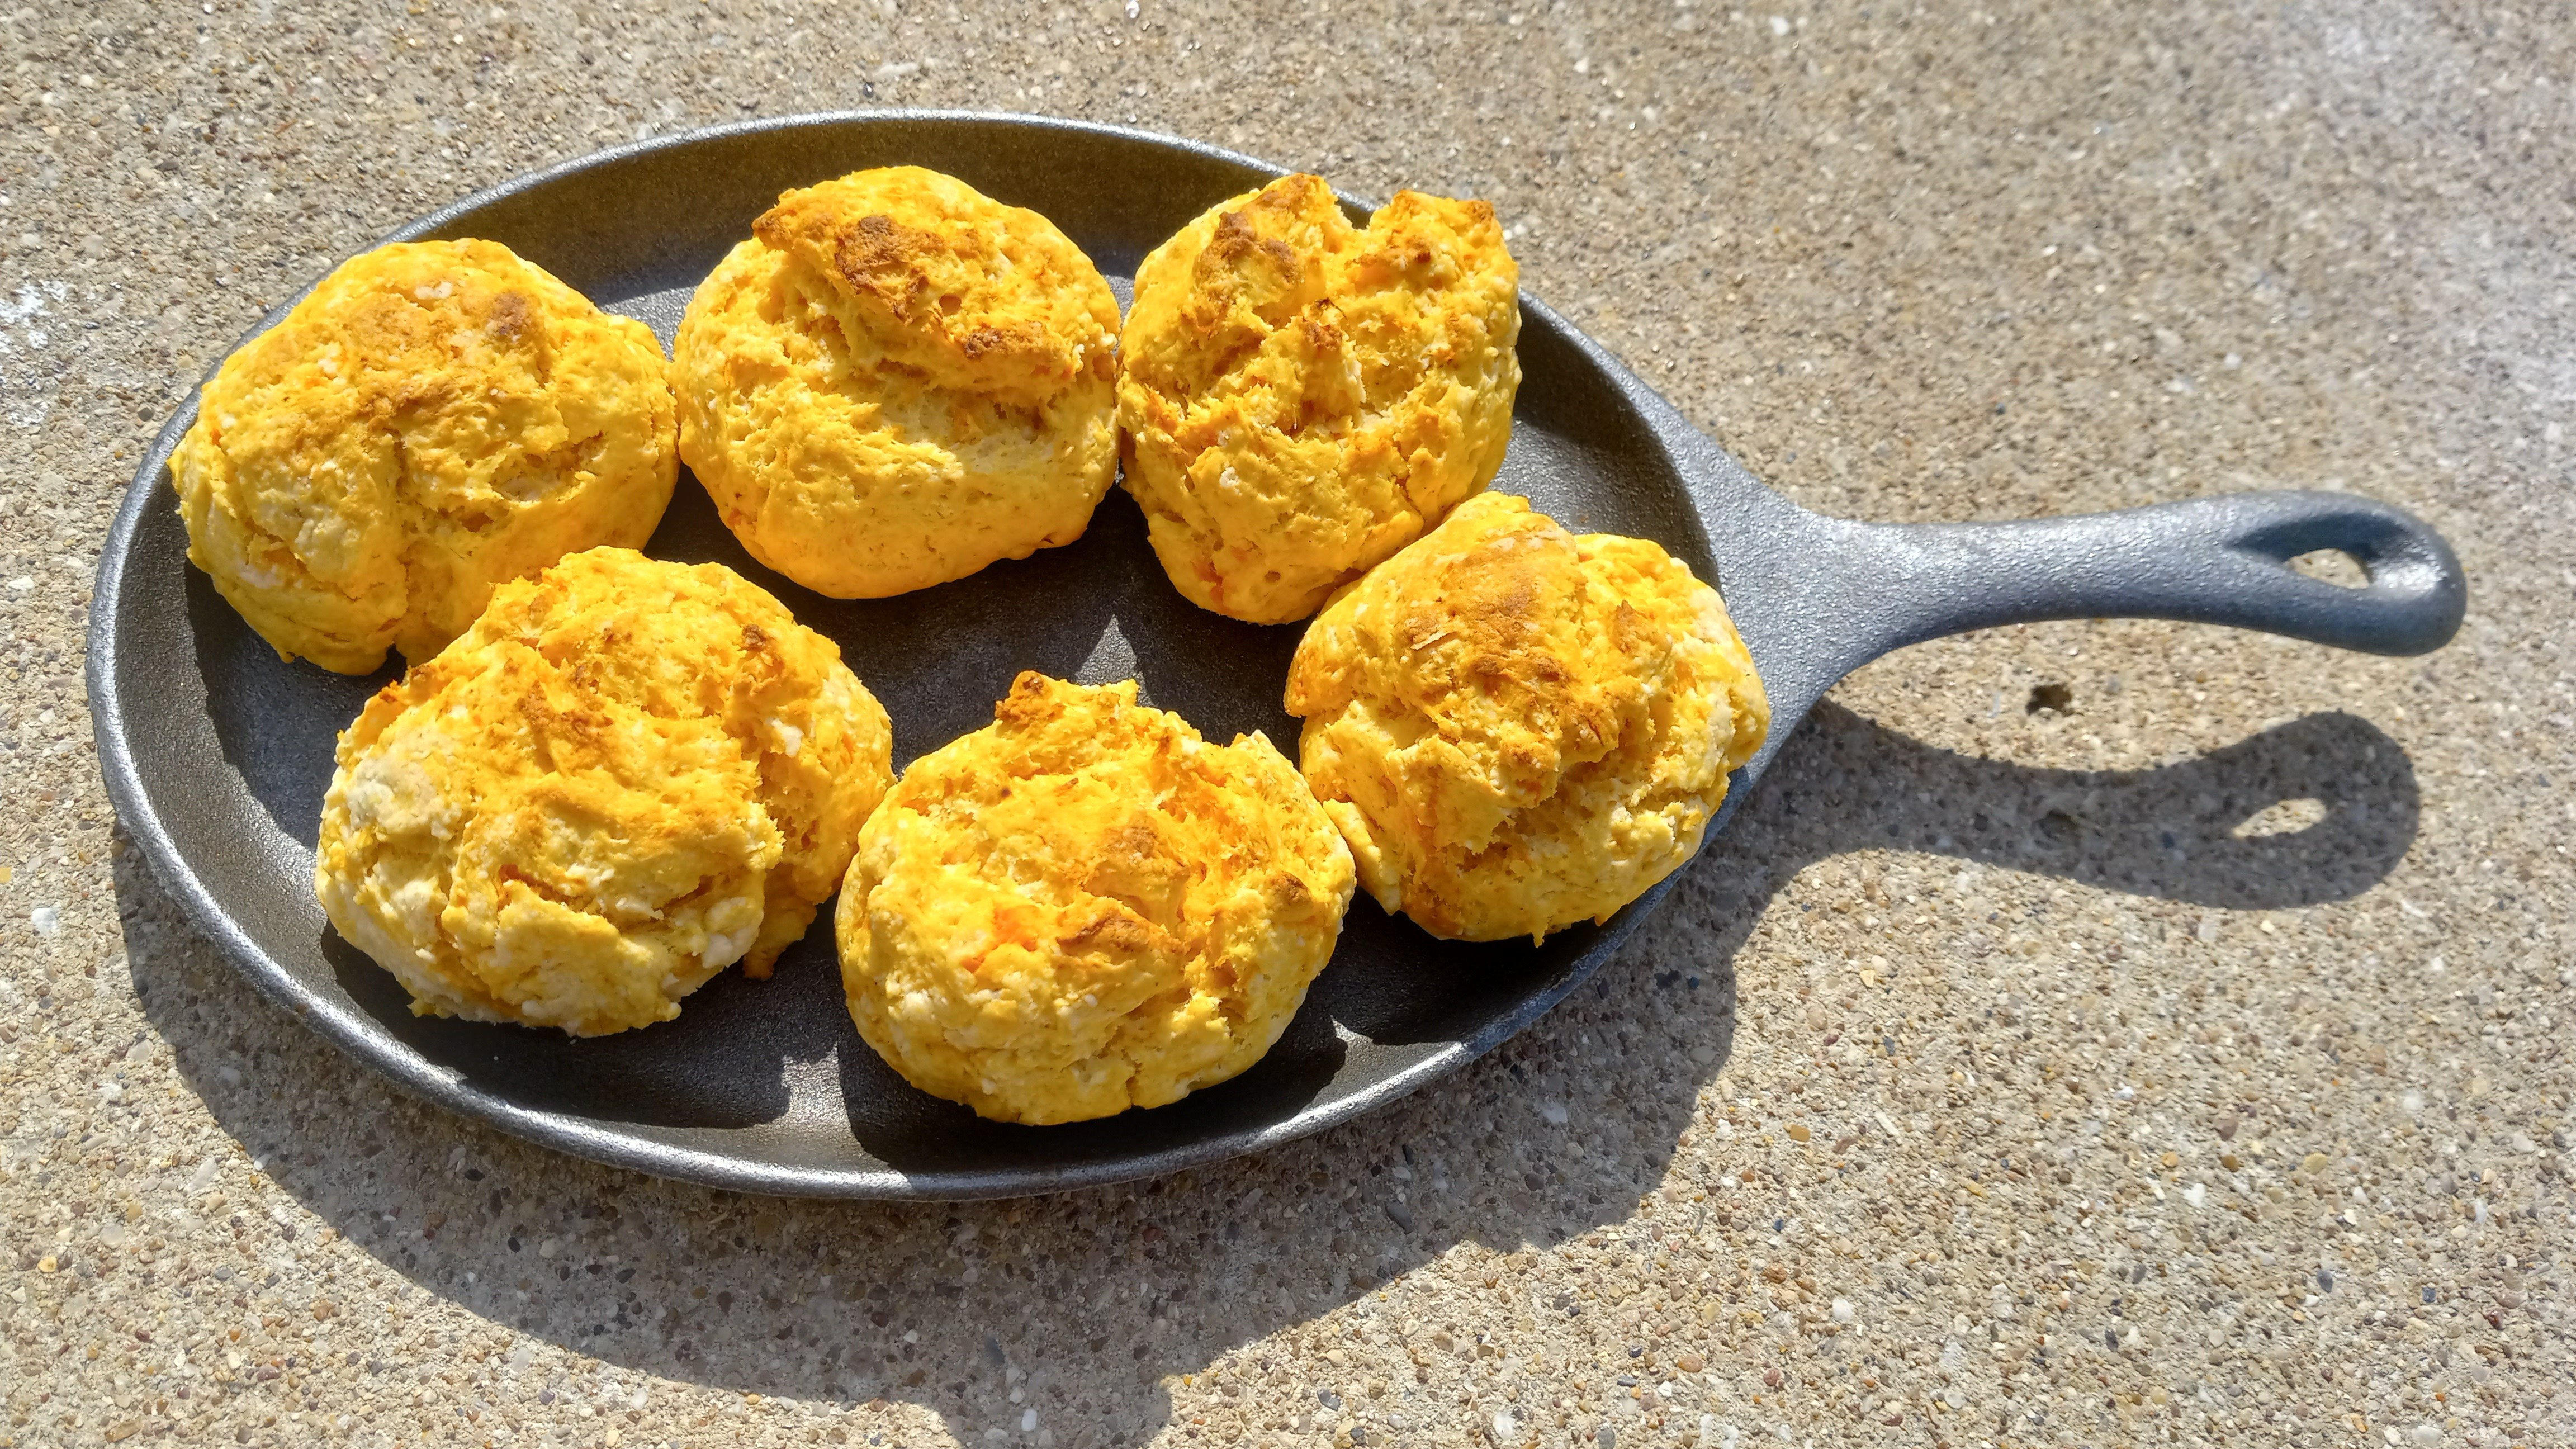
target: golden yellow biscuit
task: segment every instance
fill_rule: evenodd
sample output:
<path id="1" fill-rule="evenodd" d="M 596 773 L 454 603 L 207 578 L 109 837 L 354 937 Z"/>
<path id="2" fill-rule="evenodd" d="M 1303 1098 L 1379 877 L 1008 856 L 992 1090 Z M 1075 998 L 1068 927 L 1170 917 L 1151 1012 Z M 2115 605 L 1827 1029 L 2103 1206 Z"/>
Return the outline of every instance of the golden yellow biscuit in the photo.
<path id="1" fill-rule="evenodd" d="M 1504 455 L 1519 378 L 1517 273 L 1490 204 L 1401 192 L 1361 230 L 1352 229 L 1321 178 L 1296 174 L 1210 210 L 1157 249 L 1141 265 L 1121 342 L 1120 416 L 1128 487 L 1146 513 L 1151 541 L 1174 584 L 1197 605 L 1259 624 L 1295 621 L 1315 612 L 1331 590 L 1403 548 L 1492 480 Z"/>
<path id="2" fill-rule="evenodd" d="M 1518 497 L 1488 492 L 1460 506 L 1442 525 L 1335 598 L 1311 624 L 1292 661 L 1285 707 L 1303 720 L 1300 761 L 1307 781 L 1352 848 L 1362 883 L 1380 903 L 1443 937 L 1486 941 L 1545 934 L 1610 915 L 1692 857 L 1727 788 L 1727 775 L 1760 748 L 1770 716 L 1762 685 L 1717 593 L 1653 542 L 1605 534 L 1571 535 Z"/>
<path id="3" fill-rule="evenodd" d="M 870 170 L 783 195 L 695 292 L 674 344 L 682 455 L 752 555 L 800 584 L 835 597 L 879 597 L 923 588 L 1078 538 L 1115 475 L 1115 298 L 1089 259 L 1044 216 L 996 203 L 958 180 L 918 167 Z"/>
<path id="4" fill-rule="evenodd" d="M 1135 703 L 1136 685 L 1082 686 L 1023 672 L 990 725 L 916 761 L 866 824 L 836 912 L 848 1008 L 863 1038 L 916 1087 L 999 1120 L 1046 1125 L 1170 1102 L 1246 1070 L 1278 1039 L 1331 954 L 1355 881 L 1349 852 L 1285 758 L 1259 733 L 1214 747 L 1178 716 Z"/>
<path id="5" fill-rule="evenodd" d="M 503 585 L 467 634 L 375 696 L 342 737 L 321 823 L 315 885 L 333 926 L 404 983 L 418 1013 L 559 1027 L 576 1037 L 611 1033 L 677 1016 L 680 999 L 737 959 L 757 978 L 801 935 L 847 865 L 859 827 L 891 783 L 889 720 L 828 639 L 797 624 L 778 600 L 720 565 L 683 566 L 607 547 L 570 556 L 534 579 Z"/>
<path id="6" fill-rule="evenodd" d="M 348 674 L 374 671 L 392 646 L 416 663 L 441 649 L 481 612 L 494 587 L 594 545 L 641 546 L 670 501 L 677 465 L 673 395 L 661 346 L 642 322 L 607 315 L 551 275 L 491 241 L 390 244 L 343 263 L 277 325 L 235 352 L 203 390 L 198 417 L 170 460 L 195 563 L 278 653 Z"/>

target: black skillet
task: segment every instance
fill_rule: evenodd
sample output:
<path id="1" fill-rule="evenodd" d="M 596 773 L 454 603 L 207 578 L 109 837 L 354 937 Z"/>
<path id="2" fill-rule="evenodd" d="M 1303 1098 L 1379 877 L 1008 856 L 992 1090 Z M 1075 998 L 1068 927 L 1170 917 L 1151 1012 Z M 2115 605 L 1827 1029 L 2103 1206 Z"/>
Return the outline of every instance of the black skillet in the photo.
<path id="1" fill-rule="evenodd" d="M 907 1087 L 858 1040 L 843 1011 L 826 913 L 768 983 L 726 973 L 691 998 L 678 1021 L 599 1040 L 413 1016 L 393 979 L 331 933 L 313 896 L 311 851 L 337 733 L 382 682 L 281 663 L 189 565 L 165 462 L 195 411 L 193 401 L 163 428 L 101 554 L 87 674 L 104 777 L 126 827 L 197 923 L 261 989 L 360 1060 L 423 1096 L 561 1150 L 654 1173 L 765 1193 L 937 1199 L 1022 1194 L 1137 1178 L 1250 1151 L 1350 1119 L 1448 1073 L 1527 1026 L 1600 965 L 1665 893 L 1661 886 L 1611 920 L 1529 944 L 1443 944 L 1359 899 L 1335 957 L 1281 1043 L 1250 1073 L 1174 1106 L 1052 1129 L 992 1125 Z M 1730 812 L 1830 685 L 1885 650 L 1962 630 L 2041 619 L 2133 615 L 2219 623 L 2384 654 L 2426 652 L 2449 639 L 2464 611 L 2464 579 L 2444 541 L 2403 511 L 2343 494 L 2276 492 L 2208 498 L 2110 514 L 2002 524 L 1885 527 L 1820 517 L 1771 493 L 1618 362 L 1543 305 L 1525 297 L 1516 429 L 1496 487 L 1525 495 L 1570 527 L 1653 537 L 1719 584 L 1769 687 L 1771 742 L 1733 781 Z M 404 227 L 392 239 L 474 236 L 501 241 L 598 301 L 670 334 L 693 287 L 782 190 L 874 165 L 920 163 L 1053 218 L 1121 289 L 1143 255 L 1211 204 L 1275 178 L 1277 168 L 1190 142 L 1056 119 L 877 112 L 761 122 L 631 146 L 503 185 Z M 1298 629 L 1249 627 L 1193 608 L 1159 573 L 1134 506 L 1114 490 L 1079 543 L 894 600 L 834 602 L 796 587 L 750 561 L 686 477 L 650 551 L 736 567 L 832 638 L 894 716 L 898 764 L 978 726 L 1024 667 L 1095 682 L 1124 677 L 1216 739 L 1259 728 L 1294 751 L 1281 685 Z M 2351 590 L 2295 573 L 2283 561 L 2320 548 L 2350 553 L 2370 575 Z"/>

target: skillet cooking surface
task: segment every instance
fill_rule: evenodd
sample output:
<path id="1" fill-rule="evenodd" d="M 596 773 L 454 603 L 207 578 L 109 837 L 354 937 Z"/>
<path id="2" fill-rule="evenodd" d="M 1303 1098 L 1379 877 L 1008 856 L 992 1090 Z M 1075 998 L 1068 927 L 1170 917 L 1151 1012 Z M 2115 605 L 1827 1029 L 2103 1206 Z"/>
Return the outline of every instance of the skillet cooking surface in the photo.
<path id="1" fill-rule="evenodd" d="M 163 430 L 104 554 L 92 660 L 103 753 L 126 822 L 195 917 L 259 986 L 362 1060 L 430 1098 L 558 1148 L 656 1173 L 775 1193 L 939 1198 L 1010 1194 L 1113 1181 L 1205 1162 L 1313 1131 L 1412 1090 L 1516 1033 L 1603 961 L 1661 890 L 1614 918 L 1531 946 L 1444 944 L 1358 896 L 1333 961 L 1274 1051 L 1244 1076 L 1168 1107 L 1070 1127 L 995 1125 L 908 1087 L 859 1040 L 842 1006 L 828 907 L 767 983 L 726 971 L 689 999 L 679 1020 L 598 1040 L 412 1015 L 396 981 L 331 932 L 311 891 L 312 852 L 336 734 L 396 671 L 361 680 L 279 660 L 190 565 L 165 462 L 194 405 Z M 1050 217 L 1081 245 L 1120 291 L 1145 253 L 1209 206 L 1281 173 L 1210 149 L 1100 127 L 995 118 L 880 115 L 757 125 L 614 152 L 506 187 L 410 225 L 393 239 L 472 236 L 501 241 L 609 309 L 646 319 L 667 344 L 691 289 L 782 190 L 873 165 L 923 164 Z M 686 473 L 648 553 L 729 565 L 779 596 L 801 621 L 830 635 L 893 717 L 897 766 L 991 720 L 993 706 L 1024 667 L 1095 683 L 1126 677 L 1214 739 L 1260 729 L 1294 757 L 1296 729 L 1280 698 L 1300 626 L 1247 626 L 1194 608 L 1162 576 L 1133 502 L 1113 489 L 1083 540 L 934 589 L 879 601 L 830 601 L 752 562 Z M 1710 578 L 1710 553 L 1679 471 L 1610 361 L 1549 311 L 1524 297 L 1518 418 L 1497 488 L 1524 494 L 1570 527 L 1651 537 Z"/>

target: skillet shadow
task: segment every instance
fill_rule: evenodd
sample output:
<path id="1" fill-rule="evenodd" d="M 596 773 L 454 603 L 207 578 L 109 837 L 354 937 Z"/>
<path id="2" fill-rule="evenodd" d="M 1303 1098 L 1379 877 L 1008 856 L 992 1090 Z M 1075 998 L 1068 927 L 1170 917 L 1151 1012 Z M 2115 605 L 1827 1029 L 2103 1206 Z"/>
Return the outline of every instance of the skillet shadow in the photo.
<path id="1" fill-rule="evenodd" d="M 1651 920 L 1595 980 L 1531 1029 L 1443 1083 L 1352 1124 L 1254 1156 L 1136 1184 L 1011 1202 L 907 1205 L 770 1200 L 651 1179 L 546 1152 L 394 1093 L 260 1001 L 193 931 L 127 848 L 116 876 L 135 989 L 190 1088 L 303 1205 L 418 1290 L 618 1368 L 733 1391 L 834 1402 L 851 1429 L 914 1443 L 877 1398 L 932 1410 L 960 1442 L 1020 1442 L 1027 1411 L 1056 1445 L 1139 1443 L 1172 1423 L 1171 1376 L 1207 1374 L 1210 1424 L 1248 1436 L 1315 1410 L 1318 1389 L 1246 1345 L 1340 1308 L 1375 1314 L 1368 1290 L 1415 1270 L 1451 1275 L 1480 1311 L 1580 1319 L 1609 1359 L 1677 1331 L 1637 1305 L 1520 1302 L 1498 1254 L 1609 1228 L 1642 1248 L 1670 1229 L 1636 1209 L 1665 1183 L 1704 1086 L 1726 1067 L 1736 1030 L 1734 959 L 1779 891 L 1806 865 L 1858 849 L 1922 850 L 2159 899 L 2233 908 L 2285 908 L 2347 899 L 2387 875 L 2412 841 L 2419 804 L 2412 764 L 2394 740 L 2356 716 L 2317 714 L 2162 769 L 2098 773 L 2034 770 L 1930 747 L 1826 703 Z M 1407 1412 L 1424 1429 L 1451 1423 L 1464 1362 L 1432 1351 L 1431 1323 L 1391 1324 L 1418 1357 L 1353 1365 L 1396 1381 L 1367 1411 Z M 2268 805 L 2301 798 L 2324 810 L 2305 830 L 2239 840 L 2235 828 Z M 1712 1226 L 1748 1230 L 1775 1210 L 1760 1190 L 1708 1195 Z M 361 1382 L 453 1367 L 435 1357 L 316 1370 Z M 535 1393 L 576 1383 L 533 1376 L 508 1388 L 532 1414 Z M 183 1266 L 168 1291 L 233 1292 Z M 562 1251 L 539 1261 L 538 1238 L 558 1237 Z"/>

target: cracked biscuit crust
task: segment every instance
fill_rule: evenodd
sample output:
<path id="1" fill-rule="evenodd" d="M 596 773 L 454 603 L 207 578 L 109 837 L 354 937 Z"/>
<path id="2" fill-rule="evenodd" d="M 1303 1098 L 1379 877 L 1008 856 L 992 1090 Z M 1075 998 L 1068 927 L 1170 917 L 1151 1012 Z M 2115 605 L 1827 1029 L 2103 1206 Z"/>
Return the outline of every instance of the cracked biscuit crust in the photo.
<path id="1" fill-rule="evenodd" d="M 1120 421 L 1128 465 L 1124 483 L 1146 512 L 1152 543 L 1177 588 L 1200 607 L 1258 623 L 1290 622 L 1313 614 L 1331 590 L 1398 551 L 1491 481 L 1506 451 L 1517 384 L 1517 272 L 1490 204 L 1401 192 L 1362 229 L 1352 228 L 1321 178 L 1297 174 L 1211 209 L 1156 250 L 1141 265 L 1121 344 Z"/>
<path id="2" fill-rule="evenodd" d="M 603 314 L 584 297 L 496 242 L 466 240 L 391 244 L 343 263 L 276 326 L 235 352 L 204 389 L 198 417 L 171 458 L 193 562 L 278 653 L 356 675 L 375 670 L 391 646 L 415 662 L 435 653 L 477 617 L 496 586 L 595 545 L 641 546 L 658 523 L 674 487 L 677 465 L 674 407 L 665 357 L 644 323 Z"/>
<path id="3" fill-rule="evenodd" d="M 774 598 L 720 565 L 681 566 L 613 548 L 573 555 L 535 579 L 504 585 L 466 635 L 377 694 L 342 737 L 319 835 L 315 888 L 335 928 L 405 984 L 419 1013 L 557 1027 L 579 1037 L 615 1032 L 677 1016 L 681 999 L 736 959 L 761 977 L 839 883 L 861 824 L 891 783 L 888 717 L 824 637 L 797 624 Z"/>
<path id="4" fill-rule="evenodd" d="M 835 597 L 881 597 L 938 584 L 1078 538 L 1115 475 L 1116 301 L 1090 260 L 1044 216 L 995 202 L 955 179 L 918 167 L 869 170 L 784 195 L 696 291 L 674 345 L 681 453 L 750 553 L 798 583 Z"/>
<path id="5" fill-rule="evenodd" d="M 1405 913 L 1437 936 L 1470 940 L 1541 937 L 1584 920 L 1602 921 L 1691 858 L 1727 789 L 1727 773 L 1752 757 L 1767 733 L 1769 709 L 1760 681 L 1717 593 L 1653 542 L 1604 534 L 1572 535 L 1513 495 L 1486 493 L 1332 601 L 1310 626 L 1292 661 L 1285 707 L 1303 720 L 1301 762 L 1306 779 L 1351 846 L 1363 884 L 1388 911 Z"/>
<path id="6" fill-rule="evenodd" d="M 1248 1069 L 1280 1036 L 1331 954 L 1356 880 L 1348 850 L 1286 759 L 1259 733 L 1215 747 L 1176 715 L 1136 704 L 1134 682 L 1087 688 L 1033 673 L 1021 674 L 990 725 L 917 760 L 867 823 L 840 897 L 837 926 L 848 1006 L 862 1036 L 914 1086 L 998 1120 L 1045 1125 L 1168 1103 Z"/>

